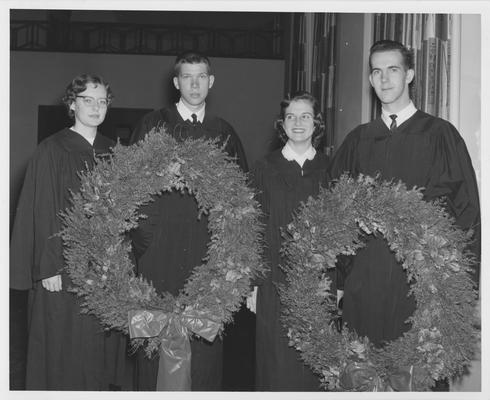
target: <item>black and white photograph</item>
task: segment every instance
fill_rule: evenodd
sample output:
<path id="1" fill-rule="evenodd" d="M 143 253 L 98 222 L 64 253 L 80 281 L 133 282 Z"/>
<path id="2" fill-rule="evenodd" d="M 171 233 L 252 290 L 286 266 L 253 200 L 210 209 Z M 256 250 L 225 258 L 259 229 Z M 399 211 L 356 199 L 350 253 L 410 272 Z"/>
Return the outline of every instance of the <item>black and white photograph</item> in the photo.
<path id="1" fill-rule="evenodd" d="M 487 142 L 481 126 L 488 126 L 490 2 L 398 1 L 183 1 L 7 1 L 1 6 L 5 105 L 4 127 L 9 133 L 3 168 L 9 219 L 4 241 L 9 267 L 4 308 L 9 317 L 4 388 L 9 398 L 150 398 L 165 390 L 171 398 L 300 398 L 486 399 L 490 392 L 487 375 L 489 302 L 482 293 L 490 278 L 485 266 L 488 229 L 485 217 Z"/>

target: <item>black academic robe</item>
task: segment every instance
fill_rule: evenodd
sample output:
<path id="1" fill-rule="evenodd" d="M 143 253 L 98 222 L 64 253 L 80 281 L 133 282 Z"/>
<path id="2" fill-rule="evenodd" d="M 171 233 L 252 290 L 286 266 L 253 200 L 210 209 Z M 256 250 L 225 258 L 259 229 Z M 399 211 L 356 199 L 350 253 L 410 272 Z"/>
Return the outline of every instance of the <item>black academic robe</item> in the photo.
<path id="1" fill-rule="evenodd" d="M 77 192 L 80 186 L 79 172 L 94 164 L 94 154 L 107 154 L 114 143 L 110 139 L 97 134 L 93 147 L 79 134 L 67 128 L 49 137 L 40 144 L 28 165 L 23 186 L 19 200 L 12 234 L 10 252 L 10 288 L 29 291 L 27 363 L 26 368 L 26 390 L 109 390 L 121 386 L 128 387 L 124 382 L 126 347 L 126 339 L 122 334 L 105 332 L 95 317 L 80 314 L 79 299 L 66 289 L 71 285 L 68 276 L 62 270 L 64 263 L 61 238 L 53 235 L 61 230 L 61 222 L 57 214 L 70 206 L 70 191 Z M 62 273 L 62 292 L 50 292 L 42 287 L 41 280 Z"/>
<path id="2" fill-rule="evenodd" d="M 424 199 L 429 200 L 444 197 L 448 211 L 454 216 L 458 225 L 463 229 L 476 228 L 476 243 L 479 243 L 479 225 L 480 217 L 478 192 L 474 171 L 464 141 L 455 128 L 445 120 L 417 111 L 413 116 L 403 123 L 392 134 L 380 118 L 356 128 L 348 135 L 335 155 L 329 168 L 330 178 L 336 178 L 346 171 L 354 176 L 360 173 L 373 176 L 379 174 L 383 180 L 403 181 L 409 189 L 415 186 L 424 188 Z M 367 238 L 367 245 L 344 265 L 344 304 L 343 317 L 345 322 L 360 335 L 366 335 L 376 346 L 397 338 L 411 327 L 404 321 L 414 313 L 416 304 L 413 296 L 407 297 L 409 286 L 406 274 L 388 247 L 384 238 Z M 473 250 L 479 254 L 478 244 Z M 478 267 L 474 275 L 477 282 Z"/>
<path id="3" fill-rule="evenodd" d="M 317 152 L 313 160 L 306 160 L 302 169 L 296 161 L 286 161 L 280 150 L 276 150 L 257 162 L 254 167 L 252 176 L 258 199 L 262 207 L 266 224 L 264 254 L 266 263 L 270 270 L 265 278 L 257 281 L 258 287 L 256 310 L 256 391 L 312 391 L 319 390 L 319 378 L 300 360 L 300 353 L 288 345 L 287 331 L 280 319 L 282 307 L 276 285 L 285 282 L 285 273 L 278 267 L 283 261 L 280 255 L 280 249 L 282 244 L 281 229 L 285 229 L 287 225 L 292 219 L 293 212 L 298 209 L 301 202 L 319 193 L 320 185 L 326 181 L 327 159 L 325 154 Z"/>
<path id="4" fill-rule="evenodd" d="M 167 292 L 177 295 L 196 266 L 200 265 L 205 256 L 210 238 L 208 230 L 208 218 L 204 215 L 198 220 L 197 203 L 193 195 L 170 192 L 155 197 L 155 201 L 144 206 L 139 210 L 149 217 L 140 222 L 139 227 L 132 232 L 132 238 L 138 273 L 151 281 L 158 292 Z M 203 122 L 195 125 L 188 121 L 184 121 L 174 105 L 170 108 L 153 111 L 145 116 L 132 134 L 131 144 L 141 140 L 152 128 L 164 125 L 167 132 L 179 140 L 190 138 L 217 138 L 221 144 L 227 140 L 225 150 L 230 156 L 235 157 L 242 170 L 247 171 L 247 165 L 243 148 L 238 136 L 227 122 L 218 117 L 206 112 Z M 192 391 L 222 390 L 223 342 L 218 336 L 212 344 L 201 338 L 194 338 L 191 342 L 192 359 L 191 364 Z M 159 357 L 147 359 L 142 350 L 137 355 L 137 385 L 139 390 L 155 390 Z"/>

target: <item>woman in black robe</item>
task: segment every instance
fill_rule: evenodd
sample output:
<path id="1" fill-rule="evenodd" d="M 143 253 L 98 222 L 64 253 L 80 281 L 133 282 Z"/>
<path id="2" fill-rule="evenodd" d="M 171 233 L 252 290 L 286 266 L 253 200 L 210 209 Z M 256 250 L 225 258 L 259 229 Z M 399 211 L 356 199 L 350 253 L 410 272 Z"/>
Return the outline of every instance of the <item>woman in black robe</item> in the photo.
<path id="1" fill-rule="evenodd" d="M 96 129 L 104 120 L 112 95 L 109 85 L 98 76 L 82 75 L 75 78 L 68 86 L 63 100 L 74 123 L 73 127 L 63 129 L 41 142 L 28 165 L 18 205 L 12 234 L 10 252 L 10 288 L 29 291 L 27 363 L 26 368 L 26 390 L 107 390 L 127 387 L 124 382 L 126 350 L 126 339 L 122 334 L 105 332 L 94 316 L 80 314 L 79 300 L 69 291 L 70 280 L 63 269 L 64 265 L 62 241 L 56 234 L 61 230 L 60 211 L 70 207 L 71 192 L 79 191 L 80 184 L 79 172 L 94 165 L 95 156 L 109 153 L 113 141 L 99 134 Z"/>
<path id="2" fill-rule="evenodd" d="M 280 268 L 281 263 L 280 250 L 282 244 L 281 229 L 285 229 L 301 202 L 306 201 L 308 197 L 317 195 L 321 184 L 326 181 L 327 156 L 312 147 L 318 145 L 323 134 L 324 128 L 316 99 L 307 93 L 300 93 L 290 98 L 284 99 L 281 103 L 281 114 L 276 126 L 280 137 L 285 144 L 283 148 L 273 152 L 257 162 L 253 170 L 253 179 L 265 219 L 265 258 L 270 270 L 265 278 L 258 282 L 258 290 L 256 304 L 256 391 L 312 391 L 319 390 L 319 379 L 308 366 L 301 361 L 299 352 L 288 345 L 287 329 L 283 327 L 280 319 L 281 305 L 276 285 L 285 282 L 285 274 Z"/>

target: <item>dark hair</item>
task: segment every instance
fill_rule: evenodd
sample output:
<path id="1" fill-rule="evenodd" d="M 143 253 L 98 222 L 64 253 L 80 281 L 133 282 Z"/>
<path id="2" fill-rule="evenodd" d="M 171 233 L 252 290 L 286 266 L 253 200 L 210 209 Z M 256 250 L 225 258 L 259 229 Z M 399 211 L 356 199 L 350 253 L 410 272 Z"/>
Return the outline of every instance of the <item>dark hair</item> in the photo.
<path id="1" fill-rule="evenodd" d="M 312 137 L 312 146 L 317 147 L 320 143 L 321 139 L 324 135 L 325 131 L 325 125 L 320 110 L 320 106 L 316 98 L 306 91 L 301 91 L 291 95 L 286 96 L 280 103 L 280 116 L 275 122 L 275 128 L 282 142 L 287 143 L 288 137 L 283 126 L 285 114 L 285 111 L 293 101 L 306 101 L 310 103 L 313 109 L 314 117 L 314 131 Z"/>
<path id="2" fill-rule="evenodd" d="M 372 45 L 370 49 L 369 62 L 370 69 L 372 69 L 371 59 L 373 54 L 378 52 L 393 51 L 398 51 L 401 53 L 404 66 L 405 66 L 406 70 L 414 68 L 413 59 L 413 52 L 401 43 L 396 41 L 390 40 L 381 40 L 376 42 Z"/>
<path id="3" fill-rule="evenodd" d="M 206 64 L 208 74 L 211 74 L 211 63 L 208 57 L 196 51 L 187 51 L 177 56 L 174 65 L 174 76 L 177 77 L 179 76 L 181 65 L 186 63 L 193 64 L 197 64 L 202 63 Z"/>
<path id="4" fill-rule="evenodd" d="M 67 108 L 69 117 L 73 119 L 74 117 L 74 113 L 70 107 L 72 103 L 76 101 L 76 96 L 86 90 L 89 83 L 96 85 L 94 86 L 100 85 L 104 86 L 107 92 L 107 96 L 108 104 L 111 103 L 114 97 L 111 89 L 108 83 L 104 81 L 102 77 L 97 75 L 89 74 L 81 74 L 73 79 L 67 87 L 66 86 L 65 94 L 62 99 L 62 101 Z"/>

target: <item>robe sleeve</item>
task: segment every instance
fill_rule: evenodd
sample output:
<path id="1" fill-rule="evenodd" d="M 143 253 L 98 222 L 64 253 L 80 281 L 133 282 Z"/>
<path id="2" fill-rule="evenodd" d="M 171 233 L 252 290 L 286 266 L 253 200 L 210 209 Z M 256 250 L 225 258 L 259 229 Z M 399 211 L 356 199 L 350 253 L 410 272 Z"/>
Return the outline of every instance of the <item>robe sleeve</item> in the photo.
<path id="1" fill-rule="evenodd" d="M 358 164 L 357 148 L 361 127 L 357 127 L 348 134 L 330 162 L 327 171 L 327 181 L 338 179 L 342 174 L 347 173 L 353 176 L 357 175 L 359 169 Z"/>
<path id="2" fill-rule="evenodd" d="M 40 147 L 36 152 L 27 169 L 22 190 L 20 195 L 13 228 L 10 247 L 10 284 L 11 288 L 22 290 L 30 289 L 34 282 L 56 275 L 61 271 L 63 264 L 62 242 L 60 237 L 54 235 L 61 230 L 61 222 L 58 215 L 60 208 L 60 199 L 63 195 L 59 181 L 62 171 L 57 170 L 57 158 L 52 149 L 45 147 Z"/>
<path id="3" fill-rule="evenodd" d="M 138 122 L 131 134 L 129 141 L 129 146 L 143 139 L 150 130 L 155 127 L 155 121 L 151 117 L 154 112 L 146 115 Z"/>
<path id="4" fill-rule="evenodd" d="M 268 197 L 265 193 L 265 176 L 266 162 L 262 160 L 258 160 L 254 165 L 251 172 L 250 177 L 250 185 L 254 190 L 255 194 L 255 198 L 258 202 L 260 206 L 261 212 L 259 222 L 263 227 L 267 226 L 268 215 L 269 211 L 269 204 Z M 260 286 L 265 276 L 259 276 L 252 280 L 251 286 Z M 263 253 L 263 260 L 267 265 L 267 261 Z M 260 238 L 265 245 L 265 237 Z M 265 231 L 263 231 L 263 235 L 265 235 Z"/>
<path id="5" fill-rule="evenodd" d="M 28 166 L 26 172 L 23 185 L 18 202 L 16 212 L 12 233 L 10 245 L 10 288 L 21 290 L 26 290 L 32 287 L 33 280 L 32 276 L 34 264 L 34 205 L 35 175 L 32 161 Z"/>
<path id="6" fill-rule="evenodd" d="M 268 213 L 269 206 L 267 197 L 264 192 L 265 183 L 264 181 L 265 162 L 262 160 L 258 160 L 254 165 L 251 172 L 250 177 L 250 186 L 254 189 L 255 193 L 255 198 L 259 203 L 261 207 L 262 217 L 261 223 L 266 223 L 266 213 Z"/>
<path id="7" fill-rule="evenodd" d="M 223 121 L 223 134 L 225 138 L 226 142 L 225 150 L 231 157 L 236 158 L 237 165 L 239 165 L 243 172 L 248 172 L 248 164 L 246 158 L 245 152 L 241 141 L 238 135 L 235 131 L 233 127 L 225 121 Z"/>
<path id="8" fill-rule="evenodd" d="M 132 244 L 134 257 L 138 260 L 145 252 L 151 243 L 156 229 L 160 213 L 159 212 L 159 207 L 158 196 L 154 196 L 154 200 L 140 207 L 139 212 L 146 217 L 139 220 L 138 227 L 130 231 L 129 234 Z M 155 111 L 144 116 L 136 126 L 131 135 L 129 145 L 136 143 L 144 138 L 151 129 L 153 129 L 158 122 L 151 116 L 155 115 Z"/>
<path id="9" fill-rule="evenodd" d="M 444 121 L 444 125 L 435 137 L 434 149 L 431 172 L 425 195 L 428 200 L 444 197 L 448 211 L 455 219 L 458 226 L 465 230 L 473 228 L 474 234 L 469 250 L 478 258 L 472 274 L 475 282 L 478 286 L 480 266 L 479 262 L 481 246 L 480 211 L 479 196 L 475 173 L 464 140 L 452 125 Z"/>
<path id="10" fill-rule="evenodd" d="M 358 165 L 357 146 L 361 128 L 358 127 L 349 133 L 335 154 L 330 163 L 327 170 L 327 181 L 330 182 L 339 178 L 342 174 L 347 173 L 352 176 L 357 176 L 359 169 Z M 351 268 L 352 260 L 353 256 L 339 255 L 337 259 L 335 271 L 336 286 L 338 290 L 343 290 L 344 286 L 345 280 L 349 273 Z"/>

